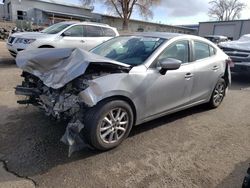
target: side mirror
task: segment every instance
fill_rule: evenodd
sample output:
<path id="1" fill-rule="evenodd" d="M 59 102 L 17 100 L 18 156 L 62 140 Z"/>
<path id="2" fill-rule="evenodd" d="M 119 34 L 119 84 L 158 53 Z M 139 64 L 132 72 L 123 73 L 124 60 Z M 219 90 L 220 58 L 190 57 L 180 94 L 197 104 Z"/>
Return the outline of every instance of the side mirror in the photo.
<path id="1" fill-rule="evenodd" d="M 179 69 L 179 66 L 180 68 L 182 62 L 179 60 L 171 58 L 165 58 L 161 60 L 160 60 L 159 64 L 161 68 L 160 71 L 161 74 L 164 75 L 165 75 L 168 70 L 175 70 Z"/>

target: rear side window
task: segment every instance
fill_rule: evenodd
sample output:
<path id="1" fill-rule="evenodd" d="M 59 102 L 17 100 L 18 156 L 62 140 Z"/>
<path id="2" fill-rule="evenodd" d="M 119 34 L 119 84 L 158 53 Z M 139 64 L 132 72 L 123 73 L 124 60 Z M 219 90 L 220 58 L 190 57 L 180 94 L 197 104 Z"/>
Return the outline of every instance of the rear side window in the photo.
<path id="1" fill-rule="evenodd" d="M 85 30 L 85 37 L 101 37 L 103 36 L 103 32 L 101 27 L 88 25 L 86 25 L 84 26 Z"/>
<path id="2" fill-rule="evenodd" d="M 108 28 L 102 27 L 103 33 L 103 35 L 108 37 L 112 37 L 116 36 L 116 34 L 112 29 Z"/>
<path id="3" fill-rule="evenodd" d="M 210 46 L 209 45 L 210 51 L 210 56 L 212 56 L 216 54 L 216 51 L 214 47 Z"/>
<path id="4" fill-rule="evenodd" d="M 207 58 L 216 54 L 216 52 L 215 48 L 206 43 L 197 41 L 194 41 L 194 60 L 198 60 L 202 59 Z"/>

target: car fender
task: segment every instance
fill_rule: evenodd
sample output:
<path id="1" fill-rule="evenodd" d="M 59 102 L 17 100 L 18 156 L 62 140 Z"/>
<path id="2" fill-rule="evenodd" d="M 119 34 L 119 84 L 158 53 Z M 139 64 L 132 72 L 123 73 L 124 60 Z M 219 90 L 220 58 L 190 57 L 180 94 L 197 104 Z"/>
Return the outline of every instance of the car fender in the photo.
<path id="1" fill-rule="evenodd" d="M 146 102 L 142 96 L 143 88 L 149 88 L 145 86 L 149 83 L 144 79 L 146 74 L 117 73 L 113 74 L 102 76 L 94 80 L 90 80 L 88 84 L 88 88 L 80 92 L 79 95 L 80 100 L 88 106 L 91 107 L 95 106 L 99 102 L 108 98 L 113 97 L 124 97 L 130 100 L 133 104 L 135 108 L 136 118 L 137 120 L 141 118 L 143 114 L 143 110 Z"/>

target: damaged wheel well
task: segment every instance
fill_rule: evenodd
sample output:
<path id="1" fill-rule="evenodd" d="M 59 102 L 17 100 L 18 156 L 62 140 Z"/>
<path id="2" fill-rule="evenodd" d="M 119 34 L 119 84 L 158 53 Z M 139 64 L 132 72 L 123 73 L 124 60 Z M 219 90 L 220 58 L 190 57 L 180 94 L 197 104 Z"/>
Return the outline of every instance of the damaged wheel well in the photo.
<path id="1" fill-rule="evenodd" d="M 43 45 L 38 48 L 55 48 L 53 46 L 49 45 Z"/>
<path id="2" fill-rule="evenodd" d="M 119 95 L 115 96 L 112 96 L 104 99 L 98 102 L 98 103 L 102 102 L 106 101 L 104 102 L 115 100 L 122 100 L 128 103 L 130 106 L 133 112 L 134 118 L 133 126 L 134 124 L 135 126 L 137 116 L 136 111 L 135 105 L 134 105 L 133 101 L 129 98 L 125 96 Z"/>
<path id="3" fill-rule="evenodd" d="M 229 86 L 229 75 L 227 69 L 228 71 L 228 65 L 226 65 L 225 72 L 223 76 L 222 77 L 225 81 L 226 82 L 226 86 Z"/>

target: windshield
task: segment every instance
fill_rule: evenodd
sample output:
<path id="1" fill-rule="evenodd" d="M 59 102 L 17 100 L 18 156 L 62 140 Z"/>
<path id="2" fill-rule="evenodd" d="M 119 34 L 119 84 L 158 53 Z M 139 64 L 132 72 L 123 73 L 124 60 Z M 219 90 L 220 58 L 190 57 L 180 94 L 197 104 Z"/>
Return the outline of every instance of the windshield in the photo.
<path id="1" fill-rule="evenodd" d="M 165 39 L 154 37 L 131 36 L 130 36 L 120 36 L 122 37 L 117 37 L 110 40 L 102 44 L 91 50 L 94 53 L 120 62 L 135 66 L 136 65 L 140 65 L 165 41 Z"/>
<path id="2" fill-rule="evenodd" d="M 63 30 L 72 24 L 66 23 L 58 23 L 56 24 L 55 24 L 41 31 L 42 33 L 51 34 L 55 34 Z"/>

